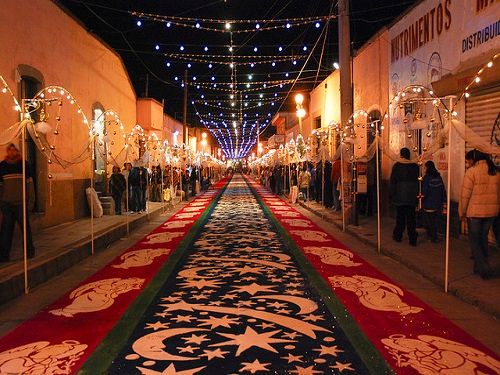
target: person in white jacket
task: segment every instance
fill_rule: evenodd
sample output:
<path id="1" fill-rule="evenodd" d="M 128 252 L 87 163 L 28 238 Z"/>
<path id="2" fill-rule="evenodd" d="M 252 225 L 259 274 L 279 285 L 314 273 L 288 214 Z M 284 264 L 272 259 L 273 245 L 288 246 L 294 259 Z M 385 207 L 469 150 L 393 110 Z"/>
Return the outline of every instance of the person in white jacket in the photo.
<path id="1" fill-rule="evenodd" d="M 459 215 L 462 220 L 467 220 L 469 241 L 474 261 L 474 273 L 478 274 L 484 279 L 488 279 L 493 276 L 493 272 L 488 262 L 488 234 L 493 223 L 499 212 L 500 206 L 500 177 L 497 172 L 494 164 L 488 155 L 477 150 L 471 150 L 466 155 L 466 159 L 471 167 L 466 171 L 463 182 L 460 196 L 459 207 Z"/>

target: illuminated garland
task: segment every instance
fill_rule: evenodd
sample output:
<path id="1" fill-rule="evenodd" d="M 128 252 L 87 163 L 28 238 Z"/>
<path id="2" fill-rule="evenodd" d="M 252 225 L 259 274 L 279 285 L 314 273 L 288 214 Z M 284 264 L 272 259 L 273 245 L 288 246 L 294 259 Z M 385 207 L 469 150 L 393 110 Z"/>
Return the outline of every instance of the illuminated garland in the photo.
<path id="1" fill-rule="evenodd" d="M 222 33 L 231 33 L 235 34 L 259 31 L 265 31 L 281 29 L 290 29 L 293 27 L 306 25 L 315 23 L 318 28 L 319 21 L 328 21 L 337 17 L 333 15 L 331 16 L 308 17 L 274 20 L 226 20 L 204 19 L 198 19 L 186 17 L 165 16 L 161 15 L 142 12 L 132 11 L 131 15 L 140 19 L 164 23 L 168 27 L 175 26 Z M 233 29 L 232 24 L 255 24 L 254 28 L 238 29 Z M 202 25 L 201 23 L 223 25 L 223 28 L 210 27 Z M 139 19 L 137 26 L 141 27 L 142 23 Z M 261 26 L 262 25 L 271 24 L 274 26 Z"/>

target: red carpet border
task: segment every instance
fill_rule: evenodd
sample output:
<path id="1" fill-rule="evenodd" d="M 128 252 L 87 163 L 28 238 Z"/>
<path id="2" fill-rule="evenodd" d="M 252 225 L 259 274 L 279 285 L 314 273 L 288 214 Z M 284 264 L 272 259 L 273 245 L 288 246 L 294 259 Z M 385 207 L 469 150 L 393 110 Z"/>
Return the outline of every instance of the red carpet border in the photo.
<path id="1" fill-rule="evenodd" d="M 484 374 L 500 374 L 500 362 L 498 356 L 449 320 L 393 281 L 288 204 L 265 188 L 252 181 L 247 179 L 309 261 L 331 287 L 337 297 L 362 330 L 391 366 L 397 374 L 445 374 L 449 375 Z"/>
<path id="2" fill-rule="evenodd" d="M 117 322 L 129 306 L 145 288 L 179 244 L 228 180 L 222 180 L 210 190 L 201 194 L 153 231 L 103 268 L 88 278 L 71 291 L 0 339 L 0 374 L 68 374 L 77 372 L 88 357 Z"/>

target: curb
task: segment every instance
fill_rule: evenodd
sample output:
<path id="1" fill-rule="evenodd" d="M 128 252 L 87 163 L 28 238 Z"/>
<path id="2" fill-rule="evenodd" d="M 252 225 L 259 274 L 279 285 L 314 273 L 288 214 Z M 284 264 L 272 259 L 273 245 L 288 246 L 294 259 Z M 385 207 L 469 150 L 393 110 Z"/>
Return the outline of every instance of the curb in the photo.
<path id="1" fill-rule="evenodd" d="M 28 277 L 30 289 L 40 285 L 70 268 L 91 255 L 91 241 L 90 236 L 82 240 L 68 245 L 61 249 L 61 253 L 56 256 L 38 261 L 28 270 Z M 0 305 L 1 305 L 24 294 L 24 271 L 13 273 L 10 278 L 0 281 Z M 126 223 L 121 223 L 94 234 L 94 247 L 95 253 L 102 251 L 115 242 L 127 235 L 127 227 Z M 150 220 L 156 218 L 162 214 L 162 208 L 159 209 L 128 223 L 131 232 Z"/>
<path id="2" fill-rule="evenodd" d="M 464 302 L 477 308 L 483 312 L 492 315 L 495 319 L 500 319 L 500 311 L 481 301 L 476 299 L 474 295 L 470 294 L 450 285 L 448 289 L 448 294 L 453 295 Z M 395 260 L 411 270 L 417 273 L 434 284 L 441 289 L 444 283 L 443 279 L 437 276 L 429 274 L 423 269 L 411 262 L 408 262 L 405 258 L 394 253 L 381 246 L 381 254 L 382 254 Z M 334 220 L 305 205 L 301 202 L 299 202 L 300 207 L 301 207 L 327 222 L 336 226 L 337 228 L 342 229 L 342 226 Z M 377 242 L 366 238 L 348 226 L 346 226 L 346 233 L 350 234 L 365 244 L 377 247 Z"/>

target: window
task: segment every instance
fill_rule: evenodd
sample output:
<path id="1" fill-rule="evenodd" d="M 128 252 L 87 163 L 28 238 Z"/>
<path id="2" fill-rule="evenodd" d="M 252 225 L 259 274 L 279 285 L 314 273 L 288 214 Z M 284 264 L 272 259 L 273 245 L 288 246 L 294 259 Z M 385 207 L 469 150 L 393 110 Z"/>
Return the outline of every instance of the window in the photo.
<path id="1" fill-rule="evenodd" d="M 322 125 L 321 120 L 321 116 L 317 117 L 314 120 L 315 129 L 321 128 Z"/>

